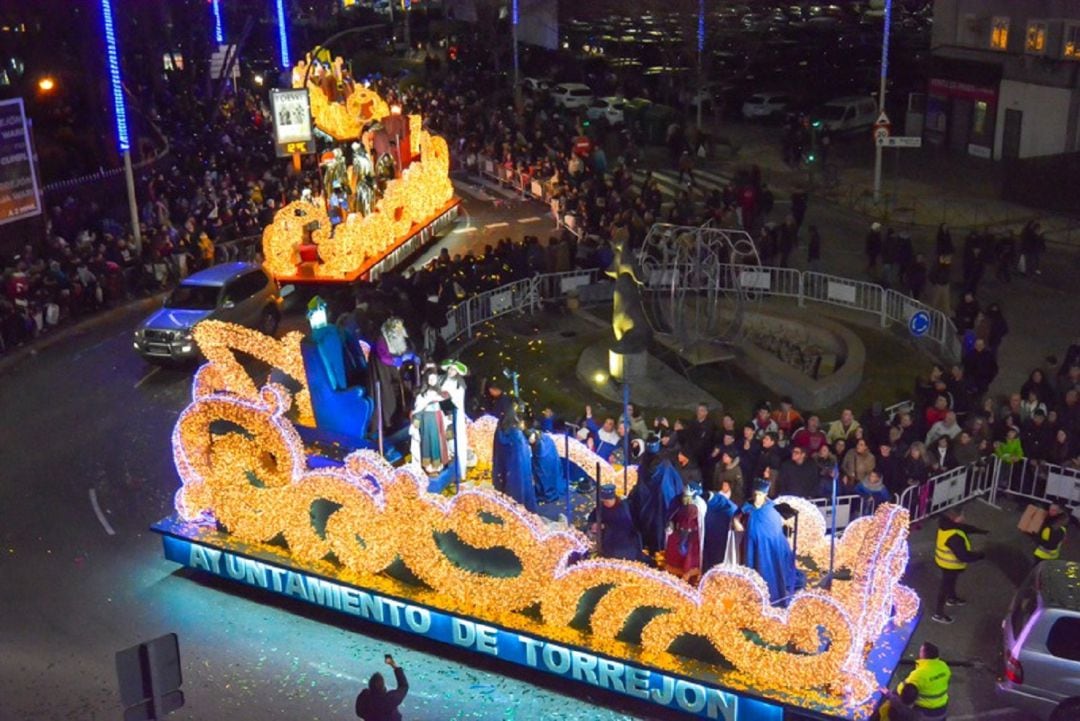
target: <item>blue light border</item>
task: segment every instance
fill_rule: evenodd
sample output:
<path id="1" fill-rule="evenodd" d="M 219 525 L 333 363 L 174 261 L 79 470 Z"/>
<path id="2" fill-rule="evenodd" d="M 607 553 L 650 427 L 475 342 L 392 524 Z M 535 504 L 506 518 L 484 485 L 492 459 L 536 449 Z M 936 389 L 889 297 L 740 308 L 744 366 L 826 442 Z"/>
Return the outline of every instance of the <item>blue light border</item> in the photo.
<path id="1" fill-rule="evenodd" d="M 128 152 L 130 148 L 130 142 L 119 63 L 116 37 L 110 0 L 101 0 L 107 61 L 110 82 L 113 99 L 118 145 L 121 152 Z"/>
<path id="2" fill-rule="evenodd" d="M 287 23 L 284 6 L 284 0 L 275 0 L 278 29 L 281 65 L 282 69 L 287 69 L 291 67 L 288 44 L 288 34 Z"/>
<path id="3" fill-rule="evenodd" d="M 224 44 L 224 36 L 220 5 L 220 0 L 211 0 L 212 8 L 212 12 L 214 20 L 214 39 L 219 46 Z"/>

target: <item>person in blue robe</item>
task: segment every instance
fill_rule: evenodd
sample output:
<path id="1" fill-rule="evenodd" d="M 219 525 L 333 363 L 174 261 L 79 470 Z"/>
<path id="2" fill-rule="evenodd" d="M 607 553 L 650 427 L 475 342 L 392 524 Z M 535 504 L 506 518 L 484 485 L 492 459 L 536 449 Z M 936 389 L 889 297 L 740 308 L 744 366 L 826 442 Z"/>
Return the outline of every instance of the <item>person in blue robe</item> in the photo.
<path id="1" fill-rule="evenodd" d="M 794 553 L 784 534 L 784 521 L 772 500 L 768 499 L 769 481 L 762 479 L 755 481 L 753 500 L 743 505 L 746 530 L 745 564 L 759 573 L 768 587 L 771 604 L 786 606 L 790 596 L 796 590 L 797 580 Z"/>
<path id="2" fill-rule="evenodd" d="M 671 507 L 682 494 L 683 483 L 680 475 L 671 462 L 660 456 L 660 441 L 654 436 L 650 436 L 638 465 L 638 480 L 627 499 L 635 526 L 642 537 L 645 549 L 652 555 L 664 550 L 666 545 L 666 528 Z"/>
<path id="3" fill-rule="evenodd" d="M 600 487 L 600 505 L 590 513 L 588 520 L 598 541 L 597 552 L 600 557 L 641 562 L 651 566 L 652 562 L 642 551 L 641 537 L 634 524 L 628 503 L 617 497 L 615 484 L 605 484 Z"/>
<path id="4" fill-rule="evenodd" d="M 538 510 L 537 501 L 533 482 L 532 453 L 528 442 L 517 418 L 515 410 L 511 407 L 499 422 L 494 435 L 492 457 L 492 480 L 494 488 L 508 495 L 532 513 Z"/>
<path id="5" fill-rule="evenodd" d="M 532 468 L 536 486 L 536 493 L 538 501 L 542 503 L 549 503 L 565 497 L 567 492 L 567 482 L 564 470 L 564 460 L 560 457 L 554 441 L 551 437 L 539 430 L 530 431 L 529 439 L 532 450 Z"/>
<path id="6" fill-rule="evenodd" d="M 711 568 L 733 559 L 735 549 L 729 546 L 729 537 L 735 517 L 739 510 L 735 503 L 729 498 L 730 486 L 726 495 L 724 492 L 706 491 L 705 501 L 706 503 L 704 547 L 702 557 L 702 575 Z"/>

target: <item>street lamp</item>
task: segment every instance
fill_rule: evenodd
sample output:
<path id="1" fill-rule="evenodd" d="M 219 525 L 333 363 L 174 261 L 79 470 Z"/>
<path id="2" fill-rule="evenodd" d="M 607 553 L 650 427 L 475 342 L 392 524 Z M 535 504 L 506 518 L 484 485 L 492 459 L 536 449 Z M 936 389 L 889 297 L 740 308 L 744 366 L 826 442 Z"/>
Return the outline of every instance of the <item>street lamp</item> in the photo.
<path id="1" fill-rule="evenodd" d="M 43 76 L 38 82 L 38 89 L 44 93 L 48 93 L 55 89 L 55 80 L 50 76 Z"/>
<path id="2" fill-rule="evenodd" d="M 106 44 L 106 57 L 114 108 L 118 147 L 123 159 L 131 225 L 133 234 L 134 250 L 137 255 L 141 252 L 141 237 L 130 153 L 130 142 L 120 69 L 117 40 L 114 27 L 111 0 L 101 0 L 103 27 Z"/>

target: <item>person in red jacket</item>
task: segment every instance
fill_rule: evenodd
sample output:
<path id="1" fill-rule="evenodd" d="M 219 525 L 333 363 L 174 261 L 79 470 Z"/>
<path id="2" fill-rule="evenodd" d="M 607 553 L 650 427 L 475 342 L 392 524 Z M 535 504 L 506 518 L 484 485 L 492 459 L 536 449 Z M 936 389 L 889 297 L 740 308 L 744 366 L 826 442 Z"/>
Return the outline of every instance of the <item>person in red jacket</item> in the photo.
<path id="1" fill-rule="evenodd" d="M 384 661 L 394 670 L 397 687 L 393 690 L 388 691 L 382 674 L 377 672 L 373 674 L 369 681 L 368 687 L 361 692 L 356 699 L 355 710 L 357 716 L 365 721 L 402 721 L 402 716 L 398 708 L 403 701 L 408 691 L 409 687 L 404 671 L 397 665 L 391 655 L 387 654 Z"/>

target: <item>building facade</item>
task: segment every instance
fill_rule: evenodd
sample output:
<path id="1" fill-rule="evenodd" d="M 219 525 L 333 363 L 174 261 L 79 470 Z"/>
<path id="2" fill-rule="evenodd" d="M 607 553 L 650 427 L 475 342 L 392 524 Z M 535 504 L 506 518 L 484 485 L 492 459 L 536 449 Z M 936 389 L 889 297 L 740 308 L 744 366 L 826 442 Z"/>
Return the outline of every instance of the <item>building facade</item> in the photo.
<path id="1" fill-rule="evenodd" d="M 1080 3 L 1075 0 L 935 0 L 932 43 L 933 61 L 927 96 L 924 136 L 927 143 L 983 158 L 1022 158 L 1080 151 Z"/>

